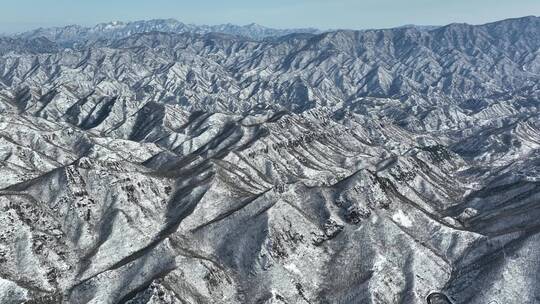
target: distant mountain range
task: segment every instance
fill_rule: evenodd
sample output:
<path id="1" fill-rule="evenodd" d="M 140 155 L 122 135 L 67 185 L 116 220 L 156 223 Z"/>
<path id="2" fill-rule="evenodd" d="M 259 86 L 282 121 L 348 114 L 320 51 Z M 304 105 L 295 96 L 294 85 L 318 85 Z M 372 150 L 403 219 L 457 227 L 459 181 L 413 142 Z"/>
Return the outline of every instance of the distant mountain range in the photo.
<path id="1" fill-rule="evenodd" d="M 134 34 L 150 32 L 187 33 L 205 34 L 214 32 L 247 37 L 251 39 L 260 40 L 269 37 L 274 37 L 287 35 L 293 33 L 320 33 L 321 31 L 313 28 L 295 29 L 275 29 L 262 26 L 254 23 L 242 26 L 231 24 L 211 25 L 198 25 L 186 24 L 174 19 L 160 19 L 144 21 L 124 22 L 117 21 L 99 24 L 92 27 L 86 27 L 77 25 L 73 25 L 62 27 L 42 28 L 16 35 L 17 37 L 30 39 L 39 37 L 43 37 L 61 44 L 68 44 L 76 42 L 103 39 L 118 39 L 127 37 Z"/>
<path id="2" fill-rule="evenodd" d="M 241 36 L 256 40 L 261 40 L 266 38 L 283 36 L 295 33 L 300 33 L 319 34 L 330 30 L 323 30 L 312 28 L 303 28 L 281 29 L 270 28 L 253 23 L 246 25 L 223 24 L 219 25 L 202 25 L 186 24 L 174 19 L 157 19 L 153 20 L 126 22 L 116 21 L 98 24 L 92 27 L 88 27 L 77 25 L 72 25 L 59 27 L 41 28 L 21 33 L 7 36 L 29 39 L 43 37 L 63 45 L 70 45 L 79 42 L 95 41 L 101 39 L 118 39 L 127 37 L 134 34 L 153 32 L 182 33 L 193 33 L 197 34 L 220 33 Z M 400 27 L 405 28 L 415 28 L 421 30 L 432 30 L 439 26 L 426 26 L 409 24 Z"/>

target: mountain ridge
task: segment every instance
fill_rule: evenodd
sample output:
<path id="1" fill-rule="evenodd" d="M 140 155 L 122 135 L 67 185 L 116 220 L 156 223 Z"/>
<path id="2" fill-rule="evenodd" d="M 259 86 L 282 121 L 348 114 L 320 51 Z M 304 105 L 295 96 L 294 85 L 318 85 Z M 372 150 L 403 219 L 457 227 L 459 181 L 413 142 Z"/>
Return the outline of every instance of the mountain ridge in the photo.
<path id="1" fill-rule="evenodd" d="M 286 29 L 277 29 L 266 27 L 253 23 L 240 26 L 229 23 L 217 25 L 202 25 L 186 24 L 174 19 L 153 19 L 151 20 L 124 22 L 116 21 L 105 23 L 101 23 L 94 26 L 88 27 L 76 25 L 70 25 L 62 27 L 42 28 L 21 33 L 14 35 L 17 37 L 26 38 L 45 37 L 52 41 L 56 41 L 60 43 L 69 45 L 73 43 L 88 40 L 94 40 L 104 38 L 123 38 L 136 33 L 155 31 L 181 33 L 189 32 L 194 33 L 205 34 L 213 32 L 218 32 L 244 36 L 258 40 L 268 37 L 281 36 L 293 33 L 317 33 L 321 31 L 312 28 Z"/>

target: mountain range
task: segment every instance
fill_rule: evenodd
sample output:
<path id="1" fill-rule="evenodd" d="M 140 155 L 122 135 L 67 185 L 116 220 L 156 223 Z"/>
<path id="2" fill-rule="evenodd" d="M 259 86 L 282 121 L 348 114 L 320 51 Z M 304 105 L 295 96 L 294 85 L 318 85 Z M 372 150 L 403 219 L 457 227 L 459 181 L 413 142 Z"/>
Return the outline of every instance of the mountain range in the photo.
<path id="1" fill-rule="evenodd" d="M 52 41 L 68 46 L 72 45 L 78 42 L 85 42 L 103 39 L 121 39 L 136 34 L 152 32 L 185 33 L 206 34 L 214 32 L 247 37 L 256 40 L 261 40 L 265 38 L 272 37 L 282 36 L 294 33 L 320 33 L 321 31 L 313 28 L 295 29 L 278 29 L 270 28 L 253 23 L 242 26 L 232 24 L 210 25 L 200 25 L 186 24 L 174 19 L 157 19 L 150 20 L 127 22 L 115 21 L 107 23 L 103 23 L 90 27 L 75 25 L 60 27 L 42 28 L 17 34 L 15 36 L 28 39 L 40 37 L 44 37 Z"/>
<path id="2" fill-rule="evenodd" d="M 254 25 L 190 26 L 171 19 L 45 29 L 0 38 L 0 268 L 0 303 L 423 303 L 434 304 L 539 303 L 540 259 L 540 17 L 529 16 L 479 25 L 460 24 L 432 27 L 406 26 L 392 29 L 319 31 L 314 29 L 275 30 Z"/>

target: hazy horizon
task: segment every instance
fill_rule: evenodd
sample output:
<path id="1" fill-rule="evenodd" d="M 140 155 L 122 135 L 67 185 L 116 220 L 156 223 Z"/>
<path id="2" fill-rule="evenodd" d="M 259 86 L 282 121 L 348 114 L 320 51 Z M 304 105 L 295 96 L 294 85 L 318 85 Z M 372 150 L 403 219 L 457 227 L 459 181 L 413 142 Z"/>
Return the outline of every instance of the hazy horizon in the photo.
<path id="1" fill-rule="evenodd" d="M 295 1 L 277 0 L 271 2 L 258 2 L 243 0 L 235 0 L 226 2 L 214 0 L 188 1 L 156 0 L 151 2 L 136 0 L 131 1 L 125 0 L 108 1 L 104 0 L 87 1 L 77 0 L 21 0 L 16 3 L 4 4 L 0 17 L 0 33 L 11 33 L 25 31 L 43 27 L 63 26 L 74 24 L 88 26 L 117 20 L 125 22 L 154 19 L 175 19 L 188 24 L 211 25 L 231 23 L 241 25 L 254 23 L 273 28 L 288 28 L 351 29 L 386 28 L 410 24 L 421 25 L 443 25 L 451 23 L 461 23 L 480 24 L 499 20 L 540 14 L 540 2 L 531 0 L 510 1 L 490 0 L 478 0 L 473 2 L 462 0 L 449 1 L 413 0 L 407 2 L 392 0 L 338 0 L 330 2 L 321 0 L 299 0 Z"/>

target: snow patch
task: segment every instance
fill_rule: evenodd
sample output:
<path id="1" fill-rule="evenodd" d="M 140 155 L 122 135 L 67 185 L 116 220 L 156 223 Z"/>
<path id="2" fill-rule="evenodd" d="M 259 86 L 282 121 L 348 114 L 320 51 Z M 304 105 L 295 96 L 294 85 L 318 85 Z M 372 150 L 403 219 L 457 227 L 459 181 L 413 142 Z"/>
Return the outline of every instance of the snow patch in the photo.
<path id="1" fill-rule="evenodd" d="M 299 270 L 295 264 L 291 263 L 289 264 L 284 265 L 284 268 L 291 272 L 296 273 L 294 274 L 300 275 L 302 274 L 300 270 Z"/>
<path id="2" fill-rule="evenodd" d="M 410 218 L 401 210 L 398 210 L 392 217 L 393 220 L 403 226 L 408 228 L 412 226 L 412 222 Z"/>

